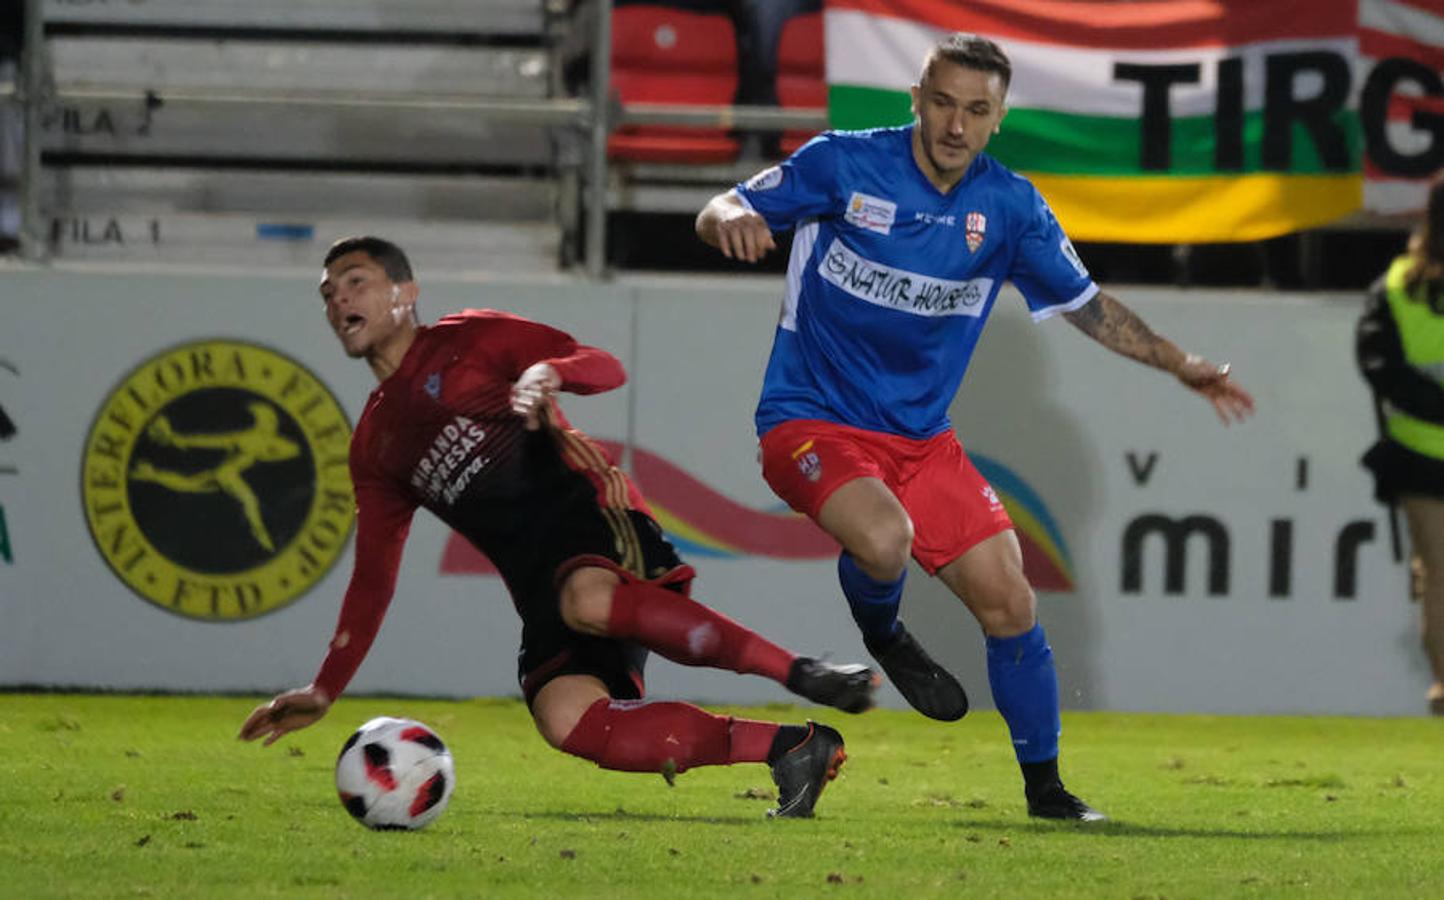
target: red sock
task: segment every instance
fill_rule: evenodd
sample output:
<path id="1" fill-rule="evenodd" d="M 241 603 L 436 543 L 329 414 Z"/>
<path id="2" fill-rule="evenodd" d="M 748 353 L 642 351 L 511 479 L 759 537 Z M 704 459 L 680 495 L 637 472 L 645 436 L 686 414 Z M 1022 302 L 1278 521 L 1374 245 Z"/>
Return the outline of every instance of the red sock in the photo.
<path id="1" fill-rule="evenodd" d="M 766 761 L 774 737 L 779 728 L 778 724 L 714 715 L 692 705 L 678 702 L 614 701 L 602 698 L 590 706 L 563 743 L 562 751 L 593 761 L 602 768 L 623 771 L 656 772 L 673 767 L 677 773 L 697 766 Z"/>
<path id="2" fill-rule="evenodd" d="M 677 663 L 695 666 L 707 666 L 763 676 L 785 685 L 795 655 L 721 614 L 683 595 L 648 583 L 623 581 L 614 590 L 608 626 L 608 636 L 635 641 Z"/>

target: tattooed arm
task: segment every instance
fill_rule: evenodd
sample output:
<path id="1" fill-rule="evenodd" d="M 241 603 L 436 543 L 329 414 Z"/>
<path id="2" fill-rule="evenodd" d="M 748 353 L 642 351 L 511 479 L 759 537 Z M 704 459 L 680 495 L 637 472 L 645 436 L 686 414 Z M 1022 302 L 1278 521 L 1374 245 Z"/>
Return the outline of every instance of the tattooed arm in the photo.
<path id="1" fill-rule="evenodd" d="M 1081 331 L 1104 346 L 1124 356 L 1176 375 L 1188 356 L 1170 341 L 1154 333 L 1144 321 L 1127 307 L 1107 293 L 1100 291 L 1092 300 L 1077 310 L 1065 313 L 1064 318 Z"/>
<path id="2" fill-rule="evenodd" d="M 1249 393 L 1231 381 L 1227 364 L 1215 365 L 1200 357 L 1183 351 L 1171 341 L 1157 334 L 1134 312 L 1107 293 L 1101 291 L 1081 308 L 1064 314 L 1064 318 L 1089 337 L 1121 355 L 1172 374 L 1186 386 L 1208 399 L 1224 424 L 1245 419 L 1254 410 L 1254 401 Z"/>

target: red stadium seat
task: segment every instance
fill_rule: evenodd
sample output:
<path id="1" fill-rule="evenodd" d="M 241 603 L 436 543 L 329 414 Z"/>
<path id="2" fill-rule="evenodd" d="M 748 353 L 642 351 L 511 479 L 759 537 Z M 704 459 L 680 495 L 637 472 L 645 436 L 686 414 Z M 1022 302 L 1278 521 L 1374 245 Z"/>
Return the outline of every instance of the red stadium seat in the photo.
<path id="1" fill-rule="evenodd" d="M 810 109 L 827 108 L 827 89 L 825 71 L 823 15 L 819 12 L 794 17 L 786 22 L 780 41 L 777 82 L 777 91 L 780 105 L 785 107 Z M 784 153 L 791 153 L 813 136 L 813 132 L 792 130 L 784 133 L 781 146 Z"/>
<path id="2" fill-rule="evenodd" d="M 738 80 L 734 27 L 728 15 L 700 13 L 660 6 L 627 4 L 614 9 L 612 65 L 613 87 L 623 103 L 727 105 L 733 102 Z M 735 160 L 739 145 L 725 130 L 652 125 L 623 127 L 612 134 L 608 147 L 610 158 L 654 162 L 714 163 Z"/>

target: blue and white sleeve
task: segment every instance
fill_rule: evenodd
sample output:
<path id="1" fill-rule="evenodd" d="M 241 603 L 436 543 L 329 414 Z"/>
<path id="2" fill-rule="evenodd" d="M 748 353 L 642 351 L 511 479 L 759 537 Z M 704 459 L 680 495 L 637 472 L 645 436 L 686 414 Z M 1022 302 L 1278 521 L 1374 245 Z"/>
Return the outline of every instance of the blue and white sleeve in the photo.
<path id="1" fill-rule="evenodd" d="M 1030 185 L 1031 205 L 1009 277 L 1024 296 L 1033 319 L 1039 321 L 1060 313 L 1076 310 L 1091 300 L 1100 290 L 1042 196 Z"/>
<path id="2" fill-rule="evenodd" d="M 763 216 L 772 231 L 785 231 L 802 220 L 822 216 L 836 209 L 836 144 L 825 133 L 815 137 L 781 163 L 763 170 L 734 188 L 744 205 Z"/>

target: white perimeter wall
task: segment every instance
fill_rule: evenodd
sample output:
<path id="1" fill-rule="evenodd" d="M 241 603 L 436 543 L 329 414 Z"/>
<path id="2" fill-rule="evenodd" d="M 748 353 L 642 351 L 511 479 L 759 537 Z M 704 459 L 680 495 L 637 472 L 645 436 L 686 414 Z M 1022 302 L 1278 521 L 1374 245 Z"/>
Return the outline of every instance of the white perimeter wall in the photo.
<path id="1" fill-rule="evenodd" d="M 1233 292 L 1124 289 L 1117 292 L 1162 333 L 1212 358 L 1229 360 L 1260 406 L 1255 421 L 1225 430 L 1205 404 L 1164 376 L 1107 354 L 1060 320 L 1033 325 L 1010 289 L 1001 300 L 952 414 L 967 447 L 1006 464 L 1037 492 L 1057 521 L 1072 554 L 1076 591 L 1040 595 L 1067 708 L 1255 713 L 1414 714 L 1427 681 L 1403 567 L 1390 560 L 1386 519 L 1356 461 L 1374 434 L 1368 396 L 1351 362 L 1358 298 Z M 323 323 L 311 276 L 12 270 L 0 272 L 0 356 L 20 373 L 0 367 L 0 403 L 20 430 L 0 447 L 0 497 L 14 560 L 0 563 L 0 685 L 267 691 L 308 681 L 324 651 L 349 571 L 351 550 L 316 588 L 283 610 L 251 621 L 217 624 L 181 618 L 137 598 L 111 573 L 89 536 L 79 497 L 82 445 L 98 406 L 128 371 L 164 348 L 199 338 L 232 338 L 266 344 L 309 366 L 341 398 L 353 421 L 374 382 L 364 365 L 344 358 Z M 776 506 L 757 469 L 751 413 L 776 318 L 780 279 L 641 278 L 596 285 L 564 279 L 518 283 L 423 278 L 422 310 L 428 317 L 468 305 L 506 308 L 557 325 L 618 354 L 633 375 L 626 389 L 565 404 L 574 421 L 597 437 L 628 440 L 676 463 L 715 490 L 755 509 Z M 352 690 L 457 695 L 514 695 L 517 621 L 497 578 L 438 574 L 446 530 L 423 512 L 416 520 L 391 615 Z M 698 558 L 696 596 L 791 647 L 844 660 L 866 658 L 834 581 L 834 562 Z M 1122 592 L 1123 532 L 1137 516 L 1210 515 L 1227 529 L 1231 550 L 1226 594 L 1207 592 L 1203 541 L 1190 542 L 1183 592 L 1165 591 L 1162 538 L 1144 543 L 1141 591 Z M 982 641 L 976 625 L 945 589 L 913 571 L 904 615 L 938 657 L 959 672 L 980 707 L 988 704 Z M 748 702 L 787 699 L 783 690 L 761 679 L 688 669 L 653 659 L 648 678 L 654 695 Z M 1335 540 L 1350 521 L 1372 524 L 1374 538 L 1358 550 L 1356 595 L 1335 597 Z M 1271 521 L 1293 522 L 1291 589 L 1287 597 L 1269 596 Z"/>

